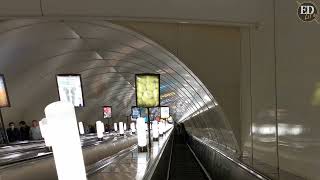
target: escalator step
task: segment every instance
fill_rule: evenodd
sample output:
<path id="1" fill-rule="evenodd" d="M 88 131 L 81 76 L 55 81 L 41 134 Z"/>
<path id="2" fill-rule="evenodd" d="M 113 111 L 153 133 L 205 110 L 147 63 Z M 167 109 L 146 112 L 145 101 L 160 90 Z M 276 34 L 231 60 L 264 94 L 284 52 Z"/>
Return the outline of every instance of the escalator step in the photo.
<path id="1" fill-rule="evenodd" d="M 207 179 L 206 175 L 203 172 L 200 166 L 189 149 L 185 143 L 184 145 L 184 141 L 182 136 L 175 136 L 174 147 L 173 145 L 172 161 L 170 175 L 170 180 L 188 180 L 190 179 L 203 180 Z"/>

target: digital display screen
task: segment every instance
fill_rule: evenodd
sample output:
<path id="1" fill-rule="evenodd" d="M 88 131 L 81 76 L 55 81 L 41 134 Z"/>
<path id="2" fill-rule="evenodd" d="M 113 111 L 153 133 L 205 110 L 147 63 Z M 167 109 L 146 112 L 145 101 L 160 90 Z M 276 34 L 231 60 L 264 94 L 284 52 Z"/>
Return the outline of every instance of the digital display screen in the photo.
<path id="1" fill-rule="evenodd" d="M 150 108 L 150 117 L 152 121 L 158 119 L 156 118 L 160 119 L 160 108 L 158 107 L 154 107 L 156 108 Z"/>
<path id="2" fill-rule="evenodd" d="M 4 75 L 0 75 L 0 107 L 9 107 L 10 105 L 9 101 L 8 94 L 5 81 Z"/>
<path id="3" fill-rule="evenodd" d="M 110 106 L 104 106 L 103 109 L 103 118 L 111 118 L 112 116 L 112 107 Z"/>
<path id="4" fill-rule="evenodd" d="M 148 117 L 148 109 L 146 108 L 140 108 L 140 117 L 145 118 L 145 122 L 147 122 L 149 118 Z"/>
<path id="5" fill-rule="evenodd" d="M 60 101 L 68 102 L 72 103 L 75 107 L 83 107 L 84 105 L 83 95 L 82 91 L 81 76 L 80 74 L 60 74 L 56 76 L 57 79 L 58 89 Z"/>
<path id="6" fill-rule="evenodd" d="M 140 117 L 140 108 L 136 107 L 132 107 L 131 112 L 132 119 L 136 119 Z"/>
<path id="7" fill-rule="evenodd" d="M 136 102 L 138 107 L 154 107 L 159 106 L 160 102 L 160 75 L 156 74 L 137 74 L 135 79 L 136 85 Z"/>
<path id="8" fill-rule="evenodd" d="M 161 107 L 161 118 L 164 119 L 169 118 L 170 114 L 170 110 L 169 107 Z"/>

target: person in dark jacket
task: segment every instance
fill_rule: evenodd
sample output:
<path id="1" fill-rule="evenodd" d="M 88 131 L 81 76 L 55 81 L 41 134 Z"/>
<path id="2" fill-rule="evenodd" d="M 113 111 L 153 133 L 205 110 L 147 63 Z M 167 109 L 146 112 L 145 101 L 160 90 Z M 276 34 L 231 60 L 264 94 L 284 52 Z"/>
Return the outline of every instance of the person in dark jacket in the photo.
<path id="1" fill-rule="evenodd" d="M 24 122 L 26 121 L 21 121 L 19 122 L 20 128 L 20 139 L 21 141 L 30 140 L 30 127 Z"/>
<path id="2" fill-rule="evenodd" d="M 16 128 L 14 123 L 12 122 L 9 123 L 9 128 L 5 131 L 7 131 L 7 134 L 9 142 L 13 142 L 21 140 L 20 139 L 20 133 L 18 129 Z"/>

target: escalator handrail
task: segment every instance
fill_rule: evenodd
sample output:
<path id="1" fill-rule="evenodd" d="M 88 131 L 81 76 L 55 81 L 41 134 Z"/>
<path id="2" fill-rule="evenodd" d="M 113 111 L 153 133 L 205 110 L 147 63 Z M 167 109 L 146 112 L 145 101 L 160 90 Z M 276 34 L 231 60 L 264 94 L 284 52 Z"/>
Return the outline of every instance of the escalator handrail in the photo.
<path id="1" fill-rule="evenodd" d="M 202 164 L 194 152 L 191 147 L 187 144 L 187 146 L 191 152 L 193 156 L 196 160 L 198 164 L 201 168 L 202 170 L 209 180 L 213 180 L 212 179 L 209 174 L 208 172 Z"/>
<path id="2" fill-rule="evenodd" d="M 160 158 L 161 158 L 166 146 L 167 146 L 167 144 L 170 138 L 170 136 L 173 136 L 173 131 L 174 130 L 170 129 L 164 133 L 169 133 L 169 136 L 164 143 L 160 151 L 154 160 L 154 161 L 150 166 L 148 169 L 148 170 L 145 174 L 143 178 L 143 180 L 149 180 L 151 179 L 154 172 L 160 160 Z"/>
<path id="3" fill-rule="evenodd" d="M 247 172 L 259 179 L 262 180 L 272 180 L 256 170 L 243 163 L 237 159 L 230 156 L 223 152 L 219 149 L 209 144 L 194 136 L 191 137 L 196 140 L 200 143 L 201 143 L 210 148 L 214 151 L 226 158 L 235 164 L 239 167 L 243 169 Z"/>
<path id="4" fill-rule="evenodd" d="M 32 156 L 25 158 L 14 161 L 4 164 L 0 166 L 0 170 L 2 170 L 16 165 L 22 163 L 28 163 L 29 161 L 33 161 L 40 160 L 40 159 L 52 157 L 53 153 L 52 152 L 48 152 L 38 156 Z M 88 147 L 96 146 L 101 144 L 110 142 L 111 141 L 116 137 L 114 136 L 113 138 L 109 138 L 103 141 L 99 142 L 92 143 L 82 146 L 83 149 L 90 148 Z"/>

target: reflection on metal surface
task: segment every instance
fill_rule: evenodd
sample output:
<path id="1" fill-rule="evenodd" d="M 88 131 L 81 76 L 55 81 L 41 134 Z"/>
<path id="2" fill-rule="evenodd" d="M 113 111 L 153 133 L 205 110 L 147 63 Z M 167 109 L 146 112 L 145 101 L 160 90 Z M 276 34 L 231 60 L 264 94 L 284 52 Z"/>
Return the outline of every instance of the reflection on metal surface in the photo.
<path id="1" fill-rule="evenodd" d="M 175 92 L 168 92 L 170 93 L 163 94 L 159 97 L 162 98 L 160 99 L 167 98 L 177 95 L 176 94 Z"/>
<path id="2" fill-rule="evenodd" d="M 144 175 L 146 172 L 147 165 L 148 159 L 147 157 L 148 153 L 144 152 L 146 153 L 138 153 L 137 156 L 137 168 L 136 177 L 134 177 L 138 180 L 138 179 L 142 179 Z"/>
<path id="3" fill-rule="evenodd" d="M 124 157 L 120 157 L 116 159 L 99 172 L 89 177 L 88 176 L 88 180 L 112 179 L 115 180 L 131 180 L 133 179 L 140 180 L 144 179 L 149 172 L 154 166 L 159 157 L 160 159 L 159 155 L 163 149 L 171 134 L 172 129 L 168 131 L 163 137 L 160 137 L 158 142 L 153 142 L 152 148 L 151 152 L 144 152 L 142 153 L 137 151 L 137 149 Z"/>
<path id="4" fill-rule="evenodd" d="M 317 81 L 316 85 L 313 95 L 311 103 L 313 106 L 319 106 L 320 104 L 320 83 L 318 82 Z"/>
<path id="5" fill-rule="evenodd" d="M 270 178 L 266 177 L 252 169 L 245 164 L 241 162 L 235 157 L 232 154 L 234 153 L 228 153 L 223 151 L 219 148 L 217 148 L 211 140 L 207 139 L 208 140 L 203 140 L 196 137 L 192 137 L 191 144 L 191 145 L 193 149 L 197 154 L 199 158 L 202 158 L 202 162 L 207 164 L 205 164 L 205 165 L 208 171 L 211 171 L 211 175 L 213 179 L 218 178 L 216 177 L 217 175 L 219 179 L 229 179 L 233 177 L 233 179 L 237 178 L 242 179 L 251 179 L 270 180 Z M 212 163 L 210 160 L 217 161 L 221 161 L 219 162 L 213 162 L 214 167 L 209 167 L 209 164 Z M 236 170 L 236 168 L 240 168 L 239 167 L 246 171 L 240 173 Z M 206 158 L 206 155 L 209 160 L 204 161 L 203 157 L 204 158 Z M 220 156 L 227 159 L 222 159 L 216 156 Z M 230 166 L 230 162 L 234 163 L 235 164 Z M 209 154 L 211 155 L 214 153 L 213 159 Z M 223 168 L 227 168 L 228 169 L 223 169 Z M 202 152 L 202 154 L 199 153 Z"/>
<path id="6" fill-rule="evenodd" d="M 278 135 L 281 136 L 286 136 L 288 135 L 295 136 L 299 135 L 303 133 L 303 126 L 301 125 L 297 125 L 280 123 L 278 125 Z M 259 125 L 253 124 L 252 128 L 252 132 L 255 134 L 268 135 L 274 135 L 276 132 L 276 128 L 275 126 L 271 124 L 267 124 Z"/>

